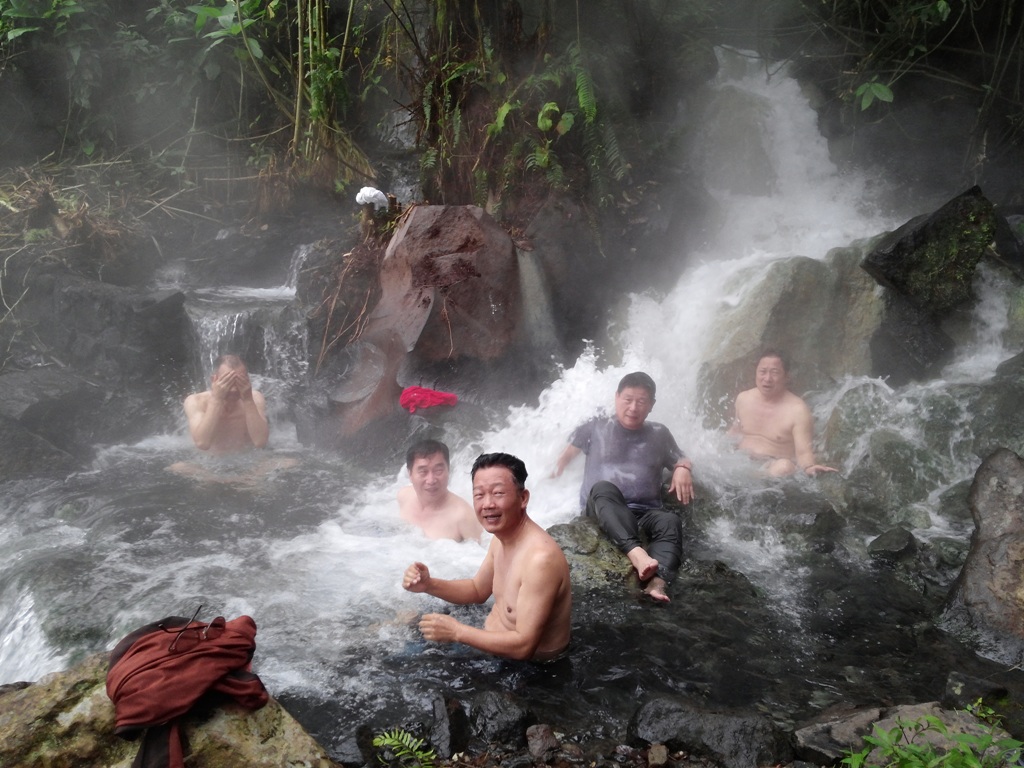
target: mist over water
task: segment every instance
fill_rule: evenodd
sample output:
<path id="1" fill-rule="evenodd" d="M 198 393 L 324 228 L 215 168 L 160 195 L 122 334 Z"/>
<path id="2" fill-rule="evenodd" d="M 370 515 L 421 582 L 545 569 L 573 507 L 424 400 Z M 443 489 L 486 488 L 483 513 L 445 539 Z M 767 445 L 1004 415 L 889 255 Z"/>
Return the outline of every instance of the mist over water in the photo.
<path id="1" fill-rule="evenodd" d="M 288 315 L 295 282 L 285 279 L 280 289 L 190 289 L 189 308 L 205 351 L 202 363 L 207 377 L 215 356 L 258 329 L 266 372 L 252 378 L 271 408 L 271 456 L 298 458 L 295 470 L 263 467 L 264 455 L 213 459 L 195 455 L 180 412 L 178 430 L 133 444 L 104 448 L 90 469 L 58 483 L 12 482 L 0 504 L 0 683 L 34 678 L 65 667 L 83 653 L 106 649 L 138 625 L 172 614 L 189 616 L 201 602 L 204 618 L 250 614 L 259 625 L 255 668 L 274 695 L 288 699 L 327 735 L 358 724 L 368 715 L 385 722 L 427 699 L 432 686 L 467 687 L 469 679 L 499 677 L 504 665 L 458 645 L 441 648 L 424 643 L 411 622 L 423 611 L 446 609 L 439 600 L 402 591 L 401 572 L 413 561 L 426 562 L 437 577 L 456 578 L 473 575 L 488 543 L 430 541 L 397 521 L 396 492 L 408 481 L 402 465 L 367 470 L 300 445 L 280 400 L 305 373 L 301 324 Z M 618 380 L 629 371 L 646 370 L 659 385 L 653 419 L 667 425 L 694 463 L 699 488 L 731 513 L 709 521 L 695 557 L 721 560 L 762 588 L 785 626 L 800 630 L 811 611 L 803 596 L 805 571 L 798 562 L 782 566 L 794 553 L 765 510 L 771 493 L 723 432 L 703 426 L 697 376 L 711 341 L 731 332 L 735 309 L 773 262 L 799 255 L 821 260 L 829 250 L 895 227 L 913 213 L 874 210 L 871 184 L 835 169 L 806 98 L 795 81 L 778 72 L 768 79 L 762 65 L 741 55 L 726 54 L 716 90 L 760 116 L 743 139 L 760 141 L 771 162 L 764 194 L 746 194 L 736 190 L 748 169 L 729 164 L 730 148 L 718 146 L 718 126 L 706 125 L 705 182 L 721 206 L 724 225 L 712 244 L 683 257 L 690 266 L 666 296 L 634 295 L 613 349 L 590 348 L 545 389 L 536 406 L 512 406 L 484 430 L 460 422 L 456 405 L 447 438 L 452 448 L 452 491 L 469 499 L 471 462 L 480 452 L 503 451 L 523 457 L 529 470 L 530 514 L 545 528 L 577 517 L 582 458 L 555 480 L 549 475 L 574 426 L 600 412 L 609 412 Z M 985 379 L 1012 351 L 1002 348 L 1007 301 L 998 277 L 982 269 L 978 287 L 981 300 L 969 330 L 973 340 L 937 381 L 895 389 L 879 379 L 851 378 L 808 396 L 819 426 L 854 392 L 880 423 L 918 439 L 922 430 L 920 404 L 950 382 Z M 952 443 L 944 461 L 945 486 L 973 475 L 978 460 Z M 586 692 L 592 716 L 623 695 L 609 669 L 608 694 Z M 191 461 L 214 478 L 201 482 L 166 471 L 177 461 Z M 867 432 L 848 448 L 846 471 L 867 448 Z M 484 607 L 451 608 L 453 615 L 480 624 Z M 552 707 L 583 693 L 552 690 Z M 950 532 L 949 524 L 933 514 L 930 532 Z M 630 612 L 637 607 L 613 605 L 608 612 Z"/>

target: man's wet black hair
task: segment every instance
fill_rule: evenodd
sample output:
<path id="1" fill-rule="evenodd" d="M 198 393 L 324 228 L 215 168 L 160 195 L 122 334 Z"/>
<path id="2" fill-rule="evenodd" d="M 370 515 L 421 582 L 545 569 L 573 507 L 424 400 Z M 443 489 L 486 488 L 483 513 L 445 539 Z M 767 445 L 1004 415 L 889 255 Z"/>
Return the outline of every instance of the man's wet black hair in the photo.
<path id="1" fill-rule="evenodd" d="M 244 362 L 237 354 L 222 354 L 214 361 L 213 368 L 214 372 L 218 371 L 221 366 L 226 366 L 232 370 L 236 370 L 247 369 Z"/>
<path id="2" fill-rule="evenodd" d="M 524 462 L 517 457 L 506 453 L 489 453 L 478 456 L 471 469 L 471 478 L 474 478 L 478 470 L 498 466 L 507 468 L 511 473 L 519 492 L 525 490 L 525 484 L 528 474 Z"/>
<path id="3" fill-rule="evenodd" d="M 776 358 L 781 361 L 784 373 L 789 373 L 790 367 L 788 356 L 778 348 L 768 347 L 761 352 L 755 364 L 755 368 L 763 358 Z"/>
<path id="4" fill-rule="evenodd" d="M 450 462 L 449 449 L 447 445 L 440 441 L 432 439 L 424 439 L 412 445 L 408 450 L 406 454 L 406 463 L 407 469 L 411 470 L 414 462 L 419 458 L 426 458 L 441 452 L 446 465 L 450 467 Z"/>
<path id="5" fill-rule="evenodd" d="M 647 390 L 653 400 L 656 395 L 656 386 L 654 381 L 647 373 L 641 372 L 634 372 L 626 375 L 619 382 L 616 394 L 621 393 L 626 387 L 639 387 Z"/>

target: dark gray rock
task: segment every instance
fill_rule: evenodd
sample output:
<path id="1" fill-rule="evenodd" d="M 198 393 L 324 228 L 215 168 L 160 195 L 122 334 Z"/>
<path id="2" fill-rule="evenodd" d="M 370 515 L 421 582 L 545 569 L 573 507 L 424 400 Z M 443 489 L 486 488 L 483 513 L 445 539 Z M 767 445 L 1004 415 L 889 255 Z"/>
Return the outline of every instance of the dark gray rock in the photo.
<path id="1" fill-rule="evenodd" d="M 509 694 L 491 691 L 475 696 L 471 703 L 469 719 L 473 738 L 485 742 L 499 742 L 507 745 L 524 746 L 527 729 L 536 718 L 518 699 Z"/>
<path id="2" fill-rule="evenodd" d="M 897 386 L 913 381 L 925 379 L 936 375 L 952 356 L 955 346 L 953 341 L 941 328 L 938 321 L 921 308 L 895 293 L 888 293 L 886 297 L 883 319 L 877 331 L 870 340 L 871 372 L 873 376 L 885 378 L 890 385 Z"/>
<path id="3" fill-rule="evenodd" d="M 122 389 L 120 385 L 84 376 L 67 368 L 41 367 L 0 375 L 0 415 L 17 421 L 22 428 L 60 450 L 82 460 L 91 456 L 97 445 L 138 439 L 166 425 L 168 418 L 156 388 L 142 385 Z"/>
<path id="4" fill-rule="evenodd" d="M 974 436 L 973 451 L 977 456 L 986 457 L 1003 447 L 1024 456 L 1024 408 L 1020 407 L 1024 399 L 1024 354 L 1020 354 L 999 365 L 993 379 L 981 385 L 977 397 L 968 402 Z"/>
<path id="5" fill-rule="evenodd" d="M 5 481 L 40 475 L 55 476 L 66 474 L 79 468 L 80 464 L 74 456 L 58 448 L 43 438 L 31 432 L 13 420 L 0 415 L 0 475 Z"/>
<path id="6" fill-rule="evenodd" d="M 1019 564 L 1024 561 L 1024 460 L 1012 451 L 1000 449 L 987 458 L 976 473 L 969 500 L 975 527 L 968 556 L 957 582 L 951 588 L 947 608 L 947 620 L 977 636 L 982 654 L 1008 664 L 1019 664 L 1024 658 L 1024 574 Z"/>
<path id="7" fill-rule="evenodd" d="M 882 710 L 878 708 L 870 708 L 856 711 L 840 716 L 827 717 L 810 723 L 796 729 L 794 733 L 794 751 L 799 758 L 811 761 L 817 765 L 832 765 L 843 757 L 845 751 L 862 745 L 862 736 L 871 734 L 873 725 L 882 715 Z"/>
<path id="8" fill-rule="evenodd" d="M 438 696 L 433 699 L 432 706 L 432 721 L 428 738 L 439 757 L 449 759 L 453 754 L 464 751 L 468 747 L 469 737 L 469 720 L 460 702 L 455 699 Z"/>
<path id="9" fill-rule="evenodd" d="M 914 218 L 883 239 L 863 261 L 862 267 L 880 283 L 932 317 L 972 300 L 972 277 L 977 264 L 995 237 L 997 217 L 992 203 L 985 198 L 979 187 L 975 186 L 953 199 L 931 214 Z"/>
<path id="10" fill-rule="evenodd" d="M 942 478 L 941 468 L 937 459 L 924 448 L 915 444 L 894 430 L 880 429 L 871 433 L 867 451 L 849 474 L 843 490 L 848 514 L 863 525 L 873 526 L 876 531 L 897 522 L 912 522 L 913 503 L 923 501 Z"/>
<path id="11" fill-rule="evenodd" d="M 901 527 L 896 527 L 888 530 L 870 542 L 868 546 L 869 555 L 875 559 L 891 562 L 897 562 L 913 557 L 918 549 L 918 543 L 911 532 Z"/>
<path id="12" fill-rule="evenodd" d="M 671 749 L 681 749 L 710 757 L 725 768 L 748 768 L 752 766 L 777 764 L 792 758 L 792 752 L 786 735 L 780 731 L 765 717 L 752 714 L 703 712 L 697 707 L 681 700 L 660 696 L 643 704 L 629 723 L 629 738 L 649 743 L 664 743 Z"/>

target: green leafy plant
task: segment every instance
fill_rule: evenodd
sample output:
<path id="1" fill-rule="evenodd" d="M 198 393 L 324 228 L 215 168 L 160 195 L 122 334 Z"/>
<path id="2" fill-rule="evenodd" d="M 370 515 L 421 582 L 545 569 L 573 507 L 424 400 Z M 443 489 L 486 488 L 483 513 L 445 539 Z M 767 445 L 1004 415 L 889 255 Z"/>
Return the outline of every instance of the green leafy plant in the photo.
<path id="1" fill-rule="evenodd" d="M 436 759 L 435 751 L 428 747 L 423 739 L 417 738 L 405 730 L 396 728 L 389 731 L 385 731 L 374 738 L 372 744 L 378 750 L 377 759 L 382 765 L 394 768 L 434 768 Z"/>
<path id="2" fill-rule="evenodd" d="M 859 102 L 861 110 L 867 110 L 872 104 L 877 99 L 884 102 L 892 102 L 894 98 L 894 94 L 888 85 L 878 82 L 877 76 L 870 81 L 863 83 L 855 90 L 855 99 Z"/>
<path id="3" fill-rule="evenodd" d="M 1011 738 L 998 736 L 999 720 L 993 710 L 983 706 L 980 699 L 966 709 L 977 717 L 982 728 L 978 734 L 951 732 L 948 726 L 937 717 L 929 715 L 910 721 L 897 720 L 897 726 L 887 730 L 876 725 L 873 734 L 862 737 L 867 747 L 859 751 L 847 750 L 840 764 L 849 768 L 876 766 L 887 768 L 994 768 L 1016 764 L 1021 755 L 1022 742 Z M 939 747 L 924 738 L 925 733 L 941 736 L 946 747 Z"/>

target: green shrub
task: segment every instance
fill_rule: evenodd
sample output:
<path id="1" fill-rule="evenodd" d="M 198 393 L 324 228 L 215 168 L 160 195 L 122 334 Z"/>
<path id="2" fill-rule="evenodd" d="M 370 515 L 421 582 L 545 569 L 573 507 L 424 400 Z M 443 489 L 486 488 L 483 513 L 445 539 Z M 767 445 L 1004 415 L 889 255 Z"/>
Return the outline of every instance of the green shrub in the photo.
<path id="1" fill-rule="evenodd" d="M 1019 764 L 1022 742 L 1009 738 L 998 736 L 999 720 L 992 709 L 983 706 L 980 699 L 975 704 L 967 707 L 967 711 L 979 718 L 982 728 L 980 733 L 972 734 L 953 732 L 939 718 L 929 715 L 910 721 L 897 720 L 897 727 L 887 730 L 875 725 L 874 735 L 862 737 L 867 747 L 860 751 L 847 750 L 841 765 L 856 768 L 864 766 L 878 766 L 885 768 L 994 768 Z M 944 749 L 921 738 L 926 733 L 938 734 L 947 745 Z M 867 762 L 870 755 L 872 762 Z"/>

